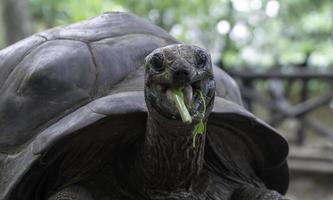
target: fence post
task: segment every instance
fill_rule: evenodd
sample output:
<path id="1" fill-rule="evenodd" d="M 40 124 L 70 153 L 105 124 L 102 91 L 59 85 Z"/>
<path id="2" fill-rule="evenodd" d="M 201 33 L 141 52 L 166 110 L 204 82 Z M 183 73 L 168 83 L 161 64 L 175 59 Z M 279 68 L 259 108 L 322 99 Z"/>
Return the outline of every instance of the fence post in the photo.
<path id="1" fill-rule="evenodd" d="M 303 117 L 304 116 L 300 116 L 299 121 L 297 132 L 296 131 L 297 137 L 296 144 L 301 146 L 302 145 L 304 144 L 305 140 L 305 132 L 304 125 L 305 121 Z M 308 92 L 309 80 L 305 78 L 300 80 L 302 81 L 302 85 L 300 93 L 300 98 L 301 96 L 300 102 L 305 102 L 308 98 Z"/>

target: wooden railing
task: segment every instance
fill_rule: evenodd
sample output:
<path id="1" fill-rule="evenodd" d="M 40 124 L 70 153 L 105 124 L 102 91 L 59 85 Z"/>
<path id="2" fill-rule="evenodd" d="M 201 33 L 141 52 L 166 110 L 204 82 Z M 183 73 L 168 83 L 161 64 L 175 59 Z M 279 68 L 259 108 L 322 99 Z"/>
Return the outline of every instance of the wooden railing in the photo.
<path id="1" fill-rule="evenodd" d="M 303 144 L 306 137 L 304 133 L 305 128 L 312 129 L 314 133 L 318 134 L 333 141 L 333 128 L 317 119 L 310 116 L 309 113 L 326 105 L 333 104 L 333 70 L 324 70 L 326 71 L 315 70 L 308 68 L 288 68 L 288 71 L 280 69 L 263 72 L 244 71 L 230 70 L 226 70 L 230 75 L 238 81 L 245 105 L 250 111 L 253 111 L 253 104 L 257 103 L 268 109 L 270 116 L 268 121 L 273 126 L 277 126 L 287 119 L 293 119 L 297 121 L 299 125 L 295 134 L 297 135 L 296 144 L 301 145 Z M 327 91 L 313 97 L 310 96 L 309 82 L 314 80 L 324 82 L 329 86 Z M 296 104 L 293 105 L 287 97 L 291 87 L 295 82 L 301 82 L 301 87 L 296 96 L 300 97 L 300 101 Z M 267 90 L 268 95 L 263 95 L 262 91 L 259 91 L 255 86 L 258 81 L 265 81 L 269 87 Z M 332 119 L 333 117 L 333 109 L 331 105 L 332 113 Z"/>
<path id="2" fill-rule="evenodd" d="M 298 171 L 303 171 L 315 173 L 333 174 L 333 149 L 327 149 L 323 148 L 315 149 L 304 145 L 307 134 L 305 134 L 306 129 L 311 130 L 320 137 L 324 137 L 325 140 L 329 140 L 333 143 L 333 70 L 319 71 L 308 68 L 296 68 L 286 71 L 280 69 L 263 72 L 244 71 L 230 70 L 226 70 L 230 75 L 238 81 L 245 105 L 250 111 L 255 112 L 252 105 L 257 104 L 266 109 L 269 114 L 268 123 L 277 128 L 284 120 L 292 119 L 298 123 L 296 131 L 288 134 L 293 134 L 295 141 L 289 141 L 291 145 L 290 152 L 288 159 L 288 163 L 291 170 Z M 331 118 L 331 124 L 323 123 L 322 118 L 316 118 L 310 115 L 310 112 L 314 111 L 326 105 L 330 109 L 328 118 Z M 311 94 L 310 87 L 311 81 L 316 81 L 327 85 L 327 90 L 315 95 Z M 295 83 L 300 84 L 300 88 L 296 94 L 290 95 L 292 88 Z M 256 87 L 258 82 L 264 82 L 267 86 L 264 92 L 261 87 Z M 299 100 L 296 104 L 291 103 L 291 96 L 297 96 Z"/>

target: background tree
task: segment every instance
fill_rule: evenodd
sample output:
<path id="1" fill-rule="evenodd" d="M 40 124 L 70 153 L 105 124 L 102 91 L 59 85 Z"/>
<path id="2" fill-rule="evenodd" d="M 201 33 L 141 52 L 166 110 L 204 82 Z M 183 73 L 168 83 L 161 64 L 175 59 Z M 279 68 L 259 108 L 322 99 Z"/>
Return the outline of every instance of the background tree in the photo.
<path id="1" fill-rule="evenodd" d="M 65 25 L 92 17 L 107 11 L 128 11 L 145 18 L 165 29 L 182 42 L 195 44 L 206 47 L 213 55 L 214 62 L 222 62 L 227 67 L 238 68 L 251 67 L 257 70 L 264 70 L 275 65 L 289 66 L 289 64 L 300 64 L 306 61 L 312 66 L 324 68 L 333 66 L 333 39 L 333 1 L 327 0 L 285 0 L 281 1 L 275 0 L 169 0 L 162 1 L 138 0 L 29 0 L 29 5 L 34 33 L 58 25 Z M 1 0 L 8 2 L 15 2 L 19 0 Z"/>
<path id="2" fill-rule="evenodd" d="M 3 20 L 0 20 L 0 48 L 1 50 L 1 48 L 4 43 L 4 33 L 3 35 L 4 31 Z M 2 1 L 0 0 L 0 17 L 1 15 L 2 17 L 2 13 L 3 7 L 2 9 L 3 4 L 2 6 Z M 0 18 L 1 19 L 3 17 Z"/>
<path id="3" fill-rule="evenodd" d="M 29 18 L 28 1 L 26 0 L 2 0 L 2 16 L 4 27 L 5 36 L 5 40 L 7 45 L 11 44 L 27 36 L 31 33 L 31 24 Z"/>

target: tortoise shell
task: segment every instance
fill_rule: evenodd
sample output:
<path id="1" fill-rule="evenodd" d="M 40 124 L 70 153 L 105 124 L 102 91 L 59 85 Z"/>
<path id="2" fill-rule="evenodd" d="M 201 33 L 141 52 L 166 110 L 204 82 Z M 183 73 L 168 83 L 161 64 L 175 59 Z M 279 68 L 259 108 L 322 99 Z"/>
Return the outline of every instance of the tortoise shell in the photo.
<path id="1" fill-rule="evenodd" d="M 111 12 L 83 22 L 64 27 L 58 27 L 34 35 L 0 51 L 0 199 L 20 199 L 14 195 L 19 191 L 24 191 L 24 185 L 30 184 L 37 184 L 35 180 L 43 175 L 43 158 L 53 152 L 56 158 L 56 149 L 62 148 L 62 142 L 71 139 L 73 135 L 79 134 L 105 121 L 110 121 L 112 125 L 110 129 L 110 145 L 118 147 L 143 136 L 144 131 L 132 131 L 128 133 L 126 124 L 136 130 L 144 130 L 146 125 L 147 110 L 144 100 L 143 89 L 144 71 L 142 65 L 146 56 L 155 49 L 179 42 L 163 30 L 135 16 L 125 13 Z M 214 66 L 214 71 L 217 87 L 214 109 L 208 121 L 208 126 L 236 129 L 247 138 L 249 142 L 261 154 L 260 164 L 256 165 L 255 170 L 267 187 L 285 193 L 288 186 L 288 171 L 286 161 L 286 157 L 288 153 L 288 145 L 285 139 L 272 128 L 248 112 L 243 108 L 238 89 L 233 79 L 220 69 Z M 219 155 L 219 142 L 223 139 L 218 135 L 210 134 L 208 138 L 209 148 L 216 153 L 215 157 L 206 159 L 223 160 Z"/>

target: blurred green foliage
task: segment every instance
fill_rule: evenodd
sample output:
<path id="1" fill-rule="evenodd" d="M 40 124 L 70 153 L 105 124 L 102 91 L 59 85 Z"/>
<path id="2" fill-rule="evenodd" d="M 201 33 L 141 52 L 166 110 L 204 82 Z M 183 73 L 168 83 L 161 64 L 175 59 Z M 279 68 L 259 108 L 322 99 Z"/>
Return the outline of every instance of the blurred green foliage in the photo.
<path id="1" fill-rule="evenodd" d="M 99 0 L 30 0 L 30 8 L 32 19 L 34 23 L 34 29 L 38 31 L 46 28 L 50 28 L 59 25 L 64 25 L 76 22 L 90 18 L 104 12 L 112 10 L 123 10 L 123 7 L 118 4 L 111 1 Z"/>
<path id="2" fill-rule="evenodd" d="M 214 60 L 218 63 L 222 58 L 224 66 L 240 67 L 245 66 L 260 69 L 265 69 L 274 65 L 284 65 L 307 62 L 312 66 L 319 67 L 333 66 L 333 0 L 327 0 L 246 0 L 163 0 L 159 1 L 153 0 L 36 0 L 30 0 L 30 10 L 35 32 L 58 25 L 65 25 L 92 17 L 107 11 L 128 11 L 145 18 L 167 30 L 178 39 L 186 43 L 196 44 L 208 48 L 212 53 Z"/>

